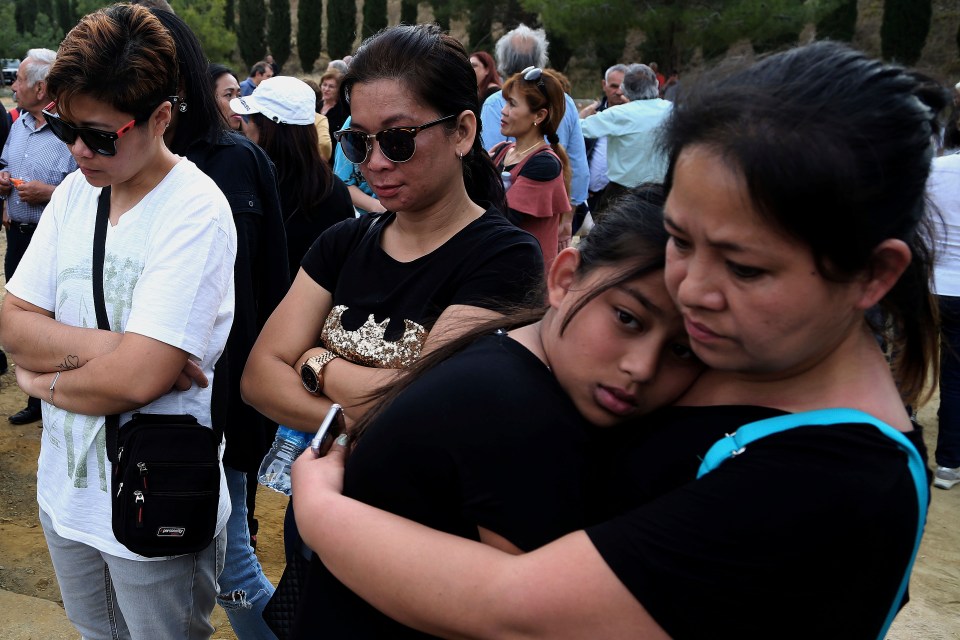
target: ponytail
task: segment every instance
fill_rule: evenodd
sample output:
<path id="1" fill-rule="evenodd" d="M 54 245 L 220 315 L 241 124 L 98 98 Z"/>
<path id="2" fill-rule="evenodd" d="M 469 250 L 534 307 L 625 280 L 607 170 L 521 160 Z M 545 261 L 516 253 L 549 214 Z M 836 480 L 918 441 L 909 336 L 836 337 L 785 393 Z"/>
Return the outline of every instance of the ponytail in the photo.
<path id="1" fill-rule="evenodd" d="M 489 155 L 483 147 L 480 132 L 480 124 L 478 119 L 478 127 L 473 145 L 468 153 L 463 156 L 462 161 L 463 177 L 467 193 L 471 200 L 476 203 L 488 202 L 505 216 L 507 209 L 506 195 L 500 174 Z"/>

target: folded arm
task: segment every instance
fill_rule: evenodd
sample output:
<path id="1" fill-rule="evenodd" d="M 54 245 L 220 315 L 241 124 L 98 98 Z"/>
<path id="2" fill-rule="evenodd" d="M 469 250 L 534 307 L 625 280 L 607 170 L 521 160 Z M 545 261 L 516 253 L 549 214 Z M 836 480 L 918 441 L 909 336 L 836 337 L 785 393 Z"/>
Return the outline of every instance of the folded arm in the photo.
<path id="1" fill-rule="evenodd" d="M 358 420 L 369 407 L 371 392 L 392 382 L 401 371 L 360 365 L 338 358 L 328 363 L 324 370 L 324 393 L 316 397 L 304 389 L 300 377 L 300 366 L 308 358 L 326 350 L 318 346 L 324 323 L 333 306 L 332 295 L 312 279 L 301 269 L 288 294 L 270 317 L 252 350 L 243 374 L 241 389 L 244 400 L 271 419 L 294 428 L 309 431 L 317 429 L 333 401 L 343 405 L 349 418 Z M 494 317 L 498 313 L 470 306 L 456 305 L 447 308 L 434 325 L 424 347 L 424 353 L 470 329 L 474 323 Z"/>
<path id="2" fill-rule="evenodd" d="M 111 352 L 118 347 L 123 337 L 120 333 L 91 328 L 73 327 L 54 320 L 53 313 L 19 298 L 7 292 L 0 314 L 0 342 L 7 353 L 17 365 L 29 370 L 42 373 L 73 369 L 83 366 L 93 359 Z"/>

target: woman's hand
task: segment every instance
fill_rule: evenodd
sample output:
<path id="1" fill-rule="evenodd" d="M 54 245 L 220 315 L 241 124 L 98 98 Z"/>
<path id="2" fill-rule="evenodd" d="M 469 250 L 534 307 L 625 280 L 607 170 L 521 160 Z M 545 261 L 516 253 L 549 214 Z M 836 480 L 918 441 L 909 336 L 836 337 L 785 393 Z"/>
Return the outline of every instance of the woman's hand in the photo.
<path id="1" fill-rule="evenodd" d="M 326 494 L 332 493 L 339 495 L 342 491 L 345 460 L 348 453 L 349 441 L 348 436 L 342 434 L 334 442 L 330 450 L 323 458 L 319 458 L 309 446 L 292 465 L 291 483 L 295 514 L 308 519 L 315 516 L 312 507 L 316 508 L 316 501 Z"/>
<path id="2" fill-rule="evenodd" d="M 49 391 L 49 384 L 43 385 L 38 382 L 39 378 L 45 374 L 32 371 L 18 365 L 16 368 L 16 381 L 21 390 L 28 395 L 33 397 L 47 399 L 46 395 Z"/>
<path id="3" fill-rule="evenodd" d="M 195 382 L 199 388 L 206 388 L 208 384 L 208 380 L 199 365 L 195 362 L 188 358 L 183 368 L 179 374 L 172 390 L 182 391 L 186 391 L 190 389 Z"/>

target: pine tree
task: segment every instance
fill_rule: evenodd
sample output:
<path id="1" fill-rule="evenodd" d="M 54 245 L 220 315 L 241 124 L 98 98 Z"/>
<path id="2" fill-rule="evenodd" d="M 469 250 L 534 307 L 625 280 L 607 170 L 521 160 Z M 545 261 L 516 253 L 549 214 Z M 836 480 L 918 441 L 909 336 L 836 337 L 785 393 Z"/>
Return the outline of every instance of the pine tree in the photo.
<path id="1" fill-rule="evenodd" d="M 291 33 L 290 0 L 270 0 L 270 10 L 267 39 L 270 51 L 278 68 L 282 67 L 290 57 L 291 49 L 290 41 Z"/>
<path id="2" fill-rule="evenodd" d="M 401 0 L 400 7 L 400 23 L 405 24 L 412 25 L 417 23 L 418 15 L 418 4 L 417 0 Z"/>
<path id="3" fill-rule="evenodd" d="M 929 31 L 932 17 L 931 0 L 885 0 L 881 32 L 881 51 L 884 58 L 908 65 L 912 65 L 919 59 Z"/>
<path id="4" fill-rule="evenodd" d="M 362 15 L 363 20 L 362 33 L 364 38 L 375 34 L 387 26 L 387 0 L 364 0 Z"/>
<path id="5" fill-rule="evenodd" d="M 224 28 L 229 31 L 234 31 L 236 27 L 236 4 L 235 0 L 226 0 L 224 11 Z"/>
<path id="6" fill-rule="evenodd" d="M 308 74 L 313 72 L 314 64 L 320 55 L 322 47 L 322 0 L 300 0 L 298 7 L 298 25 L 297 38 L 299 59 L 304 72 Z"/>
<path id="7" fill-rule="evenodd" d="M 353 0 L 327 0 L 327 51 L 331 58 L 340 58 L 351 53 L 356 35 L 356 6 Z"/>
<path id="8" fill-rule="evenodd" d="M 836 7 L 822 16 L 816 23 L 816 34 L 818 39 L 828 39 L 847 42 L 851 42 L 855 33 L 855 29 L 858 12 L 857 7 L 857 0 L 840 0 Z"/>
<path id="9" fill-rule="evenodd" d="M 266 51 L 266 42 L 264 30 L 266 19 L 266 8 L 263 0 L 238 0 L 239 16 L 237 32 L 237 39 L 241 58 L 248 67 L 252 67 L 256 63 L 264 58 Z"/>
<path id="10" fill-rule="evenodd" d="M 489 52 L 493 50 L 493 43 L 491 35 L 492 26 L 495 4 L 491 1 L 486 1 L 475 4 L 470 11 L 468 29 L 468 37 L 470 50 L 475 51 L 480 50 L 484 50 Z"/>
<path id="11" fill-rule="evenodd" d="M 431 0 L 431 5 L 433 9 L 434 20 L 444 32 L 449 32 L 452 13 L 450 0 Z"/>

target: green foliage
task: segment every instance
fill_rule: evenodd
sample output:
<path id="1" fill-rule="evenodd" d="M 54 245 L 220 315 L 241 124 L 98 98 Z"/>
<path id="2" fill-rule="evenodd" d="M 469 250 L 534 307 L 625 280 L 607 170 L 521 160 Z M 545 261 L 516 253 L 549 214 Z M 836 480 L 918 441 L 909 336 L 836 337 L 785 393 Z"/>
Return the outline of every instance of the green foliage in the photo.
<path id="1" fill-rule="evenodd" d="M 494 43 L 491 35 L 494 12 L 496 5 L 492 2 L 480 2 L 470 11 L 468 27 L 467 31 L 470 51 L 475 51 L 482 50 L 493 53 Z"/>
<path id="2" fill-rule="evenodd" d="M 15 14 L 16 28 L 19 33 L 27 33 L 32 32 L 38 11 L 38 4 L 32 0 L 16 0 L 15 5 L 16 9 Z"/>
<path id="3" fill-rule="evenodd" d="M 322 0 L 300 0 L 298 7 L 298 28 L 297 32 L 298 56 L 304 73 L 312 73 L 316 61 L 319 57 L 322 47 Z"/>
<path id="4" fill-rule="evenodd" d="M 270 51 L 278 67 L 282 67 L 290 57 L 291 49 L 290 41 L 291 31 L 290 0 L 270 0 L 270 6 L 269 25 L 267 37 Z"/>
<path id="5" fill-rule="evenodd" d="M 36 17 L 35 25 L 32 34 L 30 34 L 30 41 L 29 48 L 44 48 L 57 50 L 65 34 L 58 25 L 45 13 L 39 13 Z"/>
<path id="6" fill-rule="evenodd" d="M 912 65 L 919 59 L 930 28 L 932 13 L 931 0 L 885 0 L 881 32 L 881 53 L 884 58 L 908 65 Z"/>
<path id="7" fill-rule="evenodd" d="M 327 0 L 327 51 L 332 59 L 342 58 L 346 55 L 352 53 L 353 45 L 356 35 L 356 7 L 353 0 Z"/>
<path id="8" fill-rule="evenodd" d="M 418 4 L 417 0 L 401 0 L 400 5 L 400 23 L 411 25 L 416 24 L 418 17 Z"/>
<path id="9" fill-rule="evenodd" d="M 362 36 L 365 38 L 375 34 L 386 27 L 388 23 L 387 18 L 387 0 L 364 0 L 362 14 L 363 23 L 362 28 Z"/>
<path id="10" fill-rule="evenodd" d="M 450 0 L 429 0 L 433 10 L 434 20 L 440 27 L 444 31 L 449 32 L 450 28 L 450 24 L 453 12 Z"/>
<path id="11" fill-rule="evenodd" d="M 64 31 L 52 16 L 57 6 L 49 0 L 43 2 L 21 3 L 4 2 L 0 0 L 0 57 L 23 59 L 29 49 L 40 48 L 57 49 L 64 36 Z M 27 21 L 27 28 L 20 28 L 21 20 Z M 27 4 L 33 5 L 27 8 Z"/>
<path id="12" fill-rule="evenodd" d="M 627 34 L 634 30 L 640 30 L 645 36 L 641 49 L 642 61 L 658 61 L 663 71 L 681 67 L 699 49 L 707 59 L 723 55 L 731 45 L 740 40 L 750 40 L 756 51 L 764 51 L 794 44 L 806 24 L 814 21 L 846 0 L 645 0 L 640 11 L 635 0 L 521 0 L 525 9 L 538 13 L 552 39 L 560 37 L 596 52 L 597 63 L 605 67 L 620 60 Z"/>
<path id="13" fill-rule="evenodd" d="M 235 35 L 223 28 L 225 6 L 226 0 L 176 0 L 176 9 L 178 14 L 197 36 L 201 43 L 205 54 L 209 60 L 219 62 L 228 62 L 236 45 Z"/>
<path id="14" fill-rule="evenodd" d="M 15 17 L 15 8 L 12 3 L 0 2 L 0 57 L 13 58 L 22 59 L 28 47 L 21 34 L 17 31 Z"/>
<path id="15" fill-rule="evenodd" d="M 857 7 L 857 0 L 841 0 L 834 9 L 825 12 L 816 24 L 817 39 L 828 39 L 847 42 L 851 42 L 855 33 L 855 29 L 858 12 Z"/>
<path id="16" fill-rule="evenodd" d="M 237 40 L 241 58 L 248 68 L 264 58 L 266 52 L 265 26 L 266 22 L 266 8 L 263 0 L 238 0 L 238 18 Z"/>
<path id="17" fill-rule="evenodd" d="M 236 0 L 226 0 L 224 7 L 224 28 L 231 32 L 236 30 Z"/>
<path id="18" fill-rule="evenodd" d="M 78 21 L 78 16 L 74 15 L 70 0 L 55 0 L 57 21 L 61 31 L 65 33 L 72 29 Z"/>

